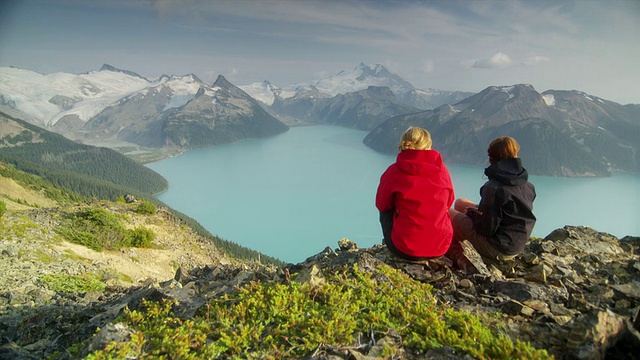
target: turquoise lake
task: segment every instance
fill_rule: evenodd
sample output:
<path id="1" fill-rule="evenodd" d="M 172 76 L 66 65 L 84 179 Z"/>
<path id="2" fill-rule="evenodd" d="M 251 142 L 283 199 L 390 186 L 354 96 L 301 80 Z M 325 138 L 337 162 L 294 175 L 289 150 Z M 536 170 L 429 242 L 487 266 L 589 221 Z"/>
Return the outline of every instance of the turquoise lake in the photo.
<path id="1" fill-rule="evenodd" d="M 395 156 L 376 153 L 361 143 L 367 132 L 340 127 L 319 125 L 292 128 L 285 133 L 265 139 L 247 140 L 228 145 L 189 151 L 179 156 L 146 165 L 168 179 L 170 188 L 157 196 L 163 202 L 195 219 L 214 235 L 288 262 L 300 262 L 328 247 L 336 248 L 339 240 L 345 236 L 363 248 L 379 243 L 382 237 L 374 201 L 380 175 L 395 160 Z M 536 186 L 537 198 L 534 204 L 534 212 L 538 219 L 532 235 L 542 237 L 565 225 L 584 225 L 619 237 L 640 235 L 640 174 L 615 173 L 609 178 L 566 178 L 531 176 L 530 181 Z M 487 180 L 483 175 L 484 167 L 447 163 L 457 196 L 479 201 L 479 187 Z"/>

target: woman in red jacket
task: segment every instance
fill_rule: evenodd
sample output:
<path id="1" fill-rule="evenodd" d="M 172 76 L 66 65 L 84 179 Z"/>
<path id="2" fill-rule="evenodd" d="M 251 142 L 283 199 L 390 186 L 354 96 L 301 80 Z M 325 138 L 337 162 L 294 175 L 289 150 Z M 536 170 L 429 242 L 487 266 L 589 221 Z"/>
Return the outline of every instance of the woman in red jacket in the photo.
<path id="1" fill-rule="evenodd" d="M 453 187 L 448 170 L 444 164 L 439 153 L 431 149 L 432 141 L 428 131 L 418 127 L 410 127 L 402 135 L 396 162 L 388 167 L 381 177 L 376 197 L 376 206 L 380 212 L 380 219 L 385 243 L 392 253 L 411 260 L 416 260 L 441 256 L 449 249 L 453 233 L 451 221 L 448 215 L 448 210 L 455 199 Z"/>

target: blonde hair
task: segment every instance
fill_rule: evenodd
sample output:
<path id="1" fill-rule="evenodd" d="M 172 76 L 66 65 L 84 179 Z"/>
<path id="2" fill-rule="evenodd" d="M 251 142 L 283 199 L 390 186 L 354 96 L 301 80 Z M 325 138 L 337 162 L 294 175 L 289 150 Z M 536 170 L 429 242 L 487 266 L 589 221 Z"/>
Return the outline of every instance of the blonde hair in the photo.
<path id="1" fill-rule="evenodd" d="M 432 141 L 430 133 L 426 130 L 422 128 L 418 127 L 409 127 L 403 134 L 399 143 L 398 148 L 400 151 L 409 150 L 430 150 L 432 145 Z"/>
<path id="2" fill-rule="evenodd" d="M 487 152 L 489 156 L 489 160 L 491 164 L 493 164 L 503 159 L 517 158 L 520 147 L 516 140 L 511 137 L 506 136 L 502 136 L 492 141 L 489 146 Z"/>

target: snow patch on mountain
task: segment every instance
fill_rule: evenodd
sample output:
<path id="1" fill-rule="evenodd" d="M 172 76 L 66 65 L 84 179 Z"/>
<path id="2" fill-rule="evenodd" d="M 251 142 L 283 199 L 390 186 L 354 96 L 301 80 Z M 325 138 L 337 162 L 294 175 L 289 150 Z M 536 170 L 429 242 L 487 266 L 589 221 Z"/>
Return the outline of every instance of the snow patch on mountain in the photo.
<path id="1" fill-rule="evenodd" d="M 193 99 L 200 88 L 205 85 L 196 77 L 191 74 L 183 77 L 179 77 L 173 76 L 158 86 L 166 86 L 170 87 L 172 91 L 172 95 L 169 101 L 165 106 L 162 111 L 165 111 L 171 108 L 176 108 L 184 105 L 192 99 Z M 211 93 L 215 93 L 212 90 Z"/>
<path id="2" fill-rule="evenodd" d="M 107 71 L 96 71 L 78 75 L 63 73 L 55 73 L 44 75 L 32 71 L 8 67 L 0 67 L 0 95 L 16 109 L 41 120 L 44 125 L 53 125 L 62 117 L 66 115 L 75 114 L 83 121 L 87 121 L 109 105 L 126 95 L 140 90 L 149 86 L 149 82 L 142 78 L 131 76 L 121 72 Z M 73 106 L 69 109 L 62 109 L 50 100 L 57 96 L 68 100 Z"/>
<path id="3" fill-rule="evenodd" d="M 295 96 L 295 89 L 291 90 L 286 90 L 265 80 L 262 82 L 258 82 L 246 85 L 238 86 L 245 92 L 255 99 L 258 100 L 267 105 L 272 105 L 276 98 L 289 98 Z"/>
<path id="4" fill-rule="evenodd" d="M 508 94 L 508 98 L 505 100 L 508 101 L 514 97 L 514 95 L 512 92 L 515 87 L 516 86 L 504 86 L 499 88 L 500 90 L 501 91 L 507 94 Z"/>
<path id="5" fill-rule="evenodd" d="M 546 105 L 551 106 L 555 106 L 556 102 L 555 98 L 553 94 L 544 94 L 546 95 L 542 95 L 543 100 L 545 101 Z"/>

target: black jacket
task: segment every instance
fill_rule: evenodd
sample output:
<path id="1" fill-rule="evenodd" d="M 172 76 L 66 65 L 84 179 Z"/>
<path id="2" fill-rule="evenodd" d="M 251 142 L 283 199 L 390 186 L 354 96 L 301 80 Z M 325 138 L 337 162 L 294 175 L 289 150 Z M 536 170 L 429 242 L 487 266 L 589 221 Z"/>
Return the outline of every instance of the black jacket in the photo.
<path id="1" fill-rule="evenodd" d="M 484 235 L 491 244 L 499 251 L 508 255 L 518 254 L 523 250 L 530 236 L 536 220 L 532 212 L 534 200 L 536 196 L 535 187 L 528 180 L 528 173 L 523 167 L 519 158 L 501 160 L 485 169 L 485 174 L 489 179 L 480 189 L 481 200 L 478 207 L 478 213 L 472 215 L 474 227 L 478 233 Z"/>

